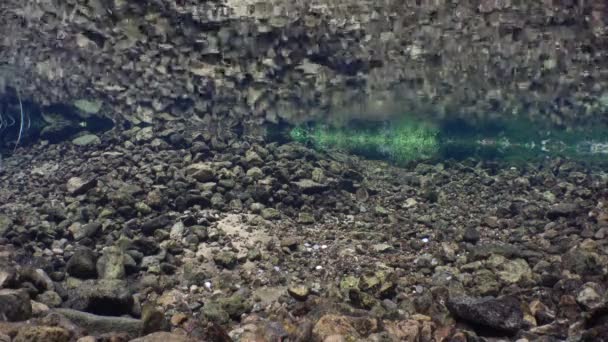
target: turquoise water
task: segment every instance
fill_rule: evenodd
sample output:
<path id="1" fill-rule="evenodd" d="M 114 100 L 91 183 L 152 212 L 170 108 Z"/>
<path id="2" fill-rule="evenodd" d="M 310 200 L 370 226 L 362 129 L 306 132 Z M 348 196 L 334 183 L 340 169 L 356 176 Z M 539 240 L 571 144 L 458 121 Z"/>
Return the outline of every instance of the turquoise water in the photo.
<path id="1" fill-rule="evenodd" d="M 524 119 L 498 120 L 472 123 L 462 119 L 456 119 L 437 122 L 426 122 L 411 118 L 399 120 L 377 122 L 356 120 L 342 126 L 310 122 L 291 129 L 290 134 L 291 139 L 314 147 L 320 150 L 339 149 L 373 159 L 384 159 L 399 164 L 424 160 L 463 159 L 472 158 L 483 160 L 503 161 L 515 164 L 523 162 L 540 161 L 549 158 L 565 158 L 582 162 L 603 163 L 608 155 L 608 131 L 602 127 L 570 129 L 538 125 Z"/>

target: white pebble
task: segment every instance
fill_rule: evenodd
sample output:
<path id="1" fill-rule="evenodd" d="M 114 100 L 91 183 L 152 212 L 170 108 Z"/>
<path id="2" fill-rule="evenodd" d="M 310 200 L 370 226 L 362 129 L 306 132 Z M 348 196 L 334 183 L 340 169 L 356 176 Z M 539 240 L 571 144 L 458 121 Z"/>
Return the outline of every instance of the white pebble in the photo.
<path id="1" fill-rule="evenodd" d="M 323 245 L 322 244 L 321 249 L 325 249 L 329 247 L 327 245 Z"/>
<path id="2" fill-rule="evenodd" d="M 211 286 L 212 286 L 211 282 L 208 281 L 204 283 L 205 288 L 208 288 L 206 289 L 211 290 Z"/>
<path id="3" fill-rule="evenodd" d="M 428 243 L 429 241 L 429 239 L 427 238 L 423 238 L 421 241 L 424 243 Z"/>
<path id="4" fill-rule="evenodd" d="M 319 265 L 315 267 L 315 270 L 321 270 L 324 268 L 320 265 Z"/>

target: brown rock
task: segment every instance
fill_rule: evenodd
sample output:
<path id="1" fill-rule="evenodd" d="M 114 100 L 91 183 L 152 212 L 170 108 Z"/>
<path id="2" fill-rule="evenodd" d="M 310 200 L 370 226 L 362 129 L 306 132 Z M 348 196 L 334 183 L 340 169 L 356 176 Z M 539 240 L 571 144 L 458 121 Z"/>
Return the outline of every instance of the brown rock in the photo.
<path id="1" fill-rule="evenodd" d="M 303 285 L 293 285 L 288 288 L 288 292 L 294 299 L 302 301 L 306 300 L 310 292 L 309 288 L 307 286 Z"/>
<path id="2" fill-rule="evenodd" d="M 305 320 L 299 324 L 295 333 L 294 341 L 297 342 L 302 342 L 311 341 L 313 338 L 313 329 L 314 327 L 311 321 Z"/>
<path id="3" fill-rule="evenodd" d="M 2 334 L 10 336 L 15 336 L 20 329 L 25 326 L 29 325 L 24 322 L 0 322 L 0 334 Z"/>
<path id="4" fill-rule="evenodd" d="M 174 326 L 178 326 L 180 325 L 188 319 L 188 318 L 185 314 L 181 313 L 175 313 L 171 318 L 171 324 Z"/>
<path id="5" fill-rule="evenodd" d="M 394 340 L 398 341 L 417 342 L 419 339 L 421 329 L 421 325 L 418 321 L 412 320 L 406 320 L 397 322 L 387 321 L 384 322 L 385 328 L 389 335 Z"/>
<path id="6" fill-rule="evenodd" d="M 151 334 L 130 341 L 132 342 L 194 342 L 196 341 L 186 336 L 165 332 L 158 332 Z"/>
<path id="7" fill-rule="evenodd" d="M 351 325 L 351 320 L 349 317 L 330 314 L 327 314 L 320 318 L 315 325 L 313 329 L 313 334 L 322 340 L 333 335 L 340 335 L 349 338 L 359 338 L 360 336 L 356 329 Z"/>
<path id="8" fill-rule="evenodd" d="M 97 339 L 93 336 L 85 336 L 78 339 L 77 342 L 97 342 Z"/>
<path id="9" fill-rule="evenodd" d="M 39 326 L 23 326 L 19 331 L 13 342 L 69 342 L 71 337 L 69 332 L 61 327 Z"/>
<path id="10" fill-rule="evenodd" d="M 346 339 L 341 335 L 331 335 L 322 340 L 324 341 L 322 342 L 346 342 Z"/>

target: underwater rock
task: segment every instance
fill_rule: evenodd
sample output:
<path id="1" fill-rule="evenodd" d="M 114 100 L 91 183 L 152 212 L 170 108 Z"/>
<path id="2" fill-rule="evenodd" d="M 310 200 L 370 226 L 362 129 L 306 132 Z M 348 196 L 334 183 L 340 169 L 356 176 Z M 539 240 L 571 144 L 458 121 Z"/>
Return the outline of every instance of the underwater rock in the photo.
<path id="1" fill-rule="evenodd" d="M 480 240 L 480 234 L 478 230 L 474 227 L 467 227 L 464 232 L 463 236 L 463 240 L 470 243 L 475 244 Z"/>
<path id="2" fill-rule="evenodd" d="M 89 146 L 98 145 L 101 143 L 101 139 L 97 136 L 93 134 L 87 134 L 78 137 L 72 140 L 72 144 L 79 146 Z"/>
<path id="3" fill-rule="evenodd" d="M 54 290 L 55 288 L 54 284 L 52 280 L 47 273 L 43 270 L 30 267 L 26 267 L 21 270 L 19 278 L 19 282 L 28 282 L 34 286 L 38 291 L 40 293 L 49 290 Z"/>
<path id="4" fill-rule="evenodd" d="M 66 265 L 66 272 L 70 275 L 82 279 L 87 279 L 96 278 L 97 274 L 95 256 L 94 252 L 90 248 L 84 247 L 79 247 L 68 261 Z"/>
<path id="5" fill-rule="evenodd" d="M 216 264 L 225 268 L 226 268 L 230 269 L 235 267 L 237 263 L 237 256 L 236 254 L 229 251 L 223 251 L 219 253 L 218 253 L 213 259 Z"/>
<path id="6" fill-rule="evenodd" d="M 150 219 L 141 224 L 141 230 L 145 235 L 152 235 L 156 230 L 161 229 L 169 225 L 171 221 L 167 215 L 160 215 L 160 216 Z"/>
<path id="7" fill-rule="evenodd" d="M 101 110 L 103 103 L 100 101 L 93 101 L 84 99 L 74 101 L 74 106 L 82 112 L 87 115 L 97 114 Z"/>
<path id="8" fill-rule="evenodd" d="M 13 340 L 13 342 L 43 342 L 41 341 L 50 342 L 69 342 L 72 336 L 69 331 L 61 327 L 53 326 L 25 326 L 19 329 L 18 333 Z"/>
<path id="9" fill-rule="evenodd" d="M 122 279 L 126 276 L 125 265 L 126 257 L 123 251 L 118 247 L 114 246 L 104 248 L 102 255 L 98 260 L 96 266 L 98 275 L 102 279 Z"/>
<path id="10" fill-rule="evenodd" d="M 97 186 L 97 178 L 92 178 L 87 180 L 77 177 L 73 177 L 68 180 L 66 186 L 68 191 L 71 195 L 76 196 L 80 195 L 85 193 L 96 186 Z"/>
<path id="11" fill-rule="evenodd" d="M 305 194 L 313 194 L 322 193 L 322 192 L 327 190 L 328 186 L 324 184 L 321 184 L 316 182 L 311 179 L 303 179 L 292 183 L 297 187 L 298 190 Z"/>
<path id="12" fill-rule="evenodd" d="M 529 266 L 527 262 L 523 259 L 516 259 L 514 260 L 506 260 L 497 265 L 498 270 L 497 275 L 500 280 L 508 284 L 513 284 L 524 281 L 530 281 L 532 278 L 532 271 Z"/>
<path id="13" fill-rule="evenodd" d="M 521 310 L 519 302 L 516 298 L 510 297 L 495 298 L 491 297 L 476 298 L 470 297 L 459 297 L 455 298 L 450 298 L 446 304 L 451 313 L 457 317 L 471 323 L 482 326 L 510 333 L 514 333 L 523 327 L 523 314 Z"/>
<path id="14" fill-rule="evenodd" d="M 195 340 L 183 335 L 179 335 L 174 333 L 164 332 L 157 332 L 148 335 L 131 340 L 131 342 L 195 342 Z"/>
<path id="15" fill-rule="evenodd" d="M 0 289 L 3 288 L 7 288 L 14 287 L 17 283 L 18 278 L 18 274 L 17 270 L 14 266 L 8 265 L 0 265 Z"/>
<path id="16" fill-rule="evenodd" d="M 556 204 L 550 207 L 547 213 L 547 217 L 550 219 L 556 219 L 560 217 L 569 217 L 575 215 L 579 210 L 577 205 L 573 203 L 559 203 L 561 204 Z"/>
<path id="17" fill-rule="evenodd" d="M 0 315 L 10 322 L 24 321 L 28 319 L 32 316 L 32 307 L 29 296 L 25 290 L 4 289 L 0 289 Z"/>
<path id="18" fill-rule="evenodd" d="M 133 309 L 134 300 L 127 283 L 121 280 L 113 280 L 107 279 L 98 281 L 88 280 L 84 281 L 81 285 L 74 289 L 70 290 L 70 297 L 67 303 L 68 307 L 79 311 L 83 311 L 95 314 L 116 316 L 130 314 Z"/>
<path id="19" fill-rule="evenodd" d="M 139 336 L 142 330 L 143 325 L 141 320 L 125 317 L 120 317 L 102 316 L 71 309 L 65 309 L 56 309 L 53 311 L 65 317 L 78 326 L 84 329 L 90 334 L 97 335 L 119 332 L 124 332 L 133 337 Z"/>
<path id="20" fill-rule="evenodd" d="M 102 227 L 101 223 L 97 222 L 91 222 L 83 225 L 77 222 L 71 225 L 68 229 L 73 234 L 74 240 L 79 241 L 84 239 L 93 237 L 101 231 Z"/>
<path id="21" fill-rule="evenodd" d="M 306 300 L 309 294 L 310 294 L 310 290 L 307 286 L 303 285 L 293 285 L 288 288 L 288 292 L 293 298 L 297 300 L 302 301 Z"/>
<path id="22" fill-rule="evenodd" d="M 594 283 L 586 283 L 579 291 L 576 298 L 577 302 L 581 305 L 587 310 L 595 310 L 600 308 L 606 304 L 604 296 L 605 291 L 600 284 Z"/>
<path id="23" fill-rule="evenodd" d="M 62 299 L 57 292 L 53 291 L 45 291 L 45 292 L 41 294 L 36 297 L 36 300 L 43 304 L 47 305 L 49 308 L 53 308 L 58 307 L 62 304 L 63 300 Z"/>
<path id="24" fill-rule="evenodd" d="M 5 215 L 1 215 L 0 213 L 0 236 L 5 236 L 6 233 L 9 229 L 12 226 L 13 222 L 11 218 Z"/>
<path id="25" fill-rule="evenodd" d="M 261 212 L 261 216 L 266 220 L 276 220 L 280 218 L 281 216 L 281 212 L 274 208 L 263 208 Z"/>
<path id="26" fill-rule="evenodd" d="M 314 335 L 321 340 L 325 340 L 331 336 L 340 336 L 344 339 L 352 339 L 354 340 L 360 338 L 360 334 L 353 326 L 353 319 L 349 317 L 329 314 L 326 314 L 319 319 L 314 326 L 313 331 Z"/>
<path id="27" fill-rule="evenodd" d="M 215 180 L 216 176 L 215 177 L 215 172 L 209 164 L 205 163 L 197 163 L 188 166 L 185 171 L 186 175 L 192 176 L 195 179 L 200 182 L 207 182 Z"/>
<path id="28" fill-rule="evenodd" d="M 565 254 L 562 258 L 562 267 L 567 270 L 569 270 L 582 276 L 598 275 L 603 273 L 601 263 L 599 256 L 595 253 L 586 251 L 579 249 L 574 249 Z"/>

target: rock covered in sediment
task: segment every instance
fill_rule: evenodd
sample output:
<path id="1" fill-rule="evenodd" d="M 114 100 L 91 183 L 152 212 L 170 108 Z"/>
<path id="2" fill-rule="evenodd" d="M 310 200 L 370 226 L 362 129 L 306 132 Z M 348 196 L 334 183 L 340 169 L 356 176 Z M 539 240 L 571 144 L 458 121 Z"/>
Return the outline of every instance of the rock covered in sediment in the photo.
<path id="1" fill-rule="evenodd" d="M 97 185 L 97 179 L 93 178 L 89 179 L 85 179 L 78 177 L 73 177 L 68 180 L 66 187 L 69 193 L 73 195 L 80 195 L 85 193 L 89 190 L 93 188 Z"/>
<path id="2" fill-rule="evenodd" d="M 477 298 L 469 297 L 457 297 L 455 298 L 450 298 L 447 305 L 451 313 L 457 317 L 470 323 L 511 333 L 514 333 L 521 329 L 524 323 L 519 301 L 515 298 L 511 297 L 494 298 L 490 297 Z"/>
<path id="3" fill-rule="evenodd" d="M 9 321 L 9 322 L 20 321 L 24 321 L 28 319 L 32 316 L 32 307 L 28 293 L 24 290 L 4 289 L 0 289 L 0 316 Z"/>
<path id="4" fill-rule="evenodd" d="M 102 280 L 86 280 L 81 283 L 75 288 L 70 290 L 71 294 L 70 298 L 67 304 L 70 308 L 95 314 L 108 315 L 123 315 L 132 313 L 134 301 L 132 293 L 128 286 L 128 283 L 122 280 L 114 279 L 104 279 Z"/>
<path id="5" fill-rule="evenodd" d="M 195 340 L 183 335 L 176 334 L 167 332 L 157 332 L 148 335 L 131 340 L 131 342 L 194 342 Z"/>
<path id="6" fill-rule="evenodd" d="M 66 272 L 70 275 L 82 279 L 88 279 L 97 277 L 96 263 L 96 257 L 94 252 L 90 248 L 84 247 L 79 247 L 74 253 L 67 262 L 66 267 Z"/>
<path id="7" fill-rule="evenodd" d="M 81 328 L 86 330 L 90 334 L 99 335 L 104 334 L 121 332 L 133 337 L 138 336 L 141 334 L 143 326 L 142 321 L 137 319 L 126 317 L 118 317 L 97 315 L 76 310 L 61 308 L 63 309 L 55 309 L 54 311 L 70 320 L 74 324 Z"/>
<path id="8" fill-rule="evenodd" d="M 13 342 L 33 342 L 37 341 L 60 342 L 69 342 L 72 336 L 69 331 L 61 327 L 51 326 L 25 326 L 19 330 L 16 336 L 14 337 Z"/>

